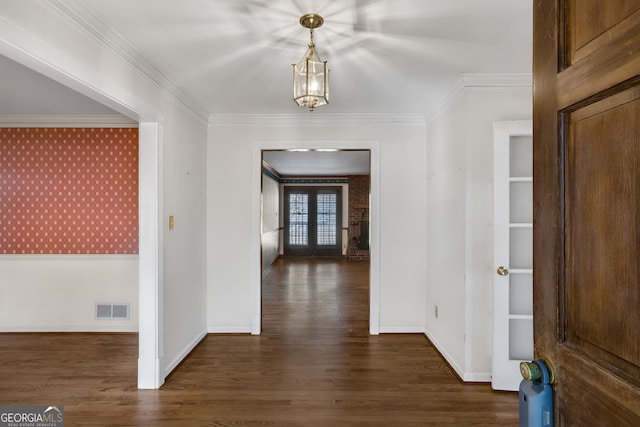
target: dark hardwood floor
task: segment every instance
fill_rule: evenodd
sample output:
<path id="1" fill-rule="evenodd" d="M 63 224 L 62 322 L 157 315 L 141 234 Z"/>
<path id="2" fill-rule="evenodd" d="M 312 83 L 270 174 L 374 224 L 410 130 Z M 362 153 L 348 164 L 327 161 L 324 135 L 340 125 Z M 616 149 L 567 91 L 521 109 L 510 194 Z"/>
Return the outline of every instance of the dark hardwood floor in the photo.
<path id="1" fill-rule="evenodd" d="M 289 426 L 405 426 L 410 425 L 467 426 L 518 425 L 518 399 L 516 393 L 494 392 L 488 384 L 462 384 L 423 334 L 383 334 L 375 337 L 368 334 L 368 263 L 337 260 L 314 260 L 278 259 L 263 282 L 263 334 L 259 336 L 241 335 L 208 335 L 166 381 L 160 390 L 136 390 L 137 338 L 136 334 L 0 334 L 0 405 L 63 405 L 65 412 L 65 426 L 237 426 L 256 425 Z"/>

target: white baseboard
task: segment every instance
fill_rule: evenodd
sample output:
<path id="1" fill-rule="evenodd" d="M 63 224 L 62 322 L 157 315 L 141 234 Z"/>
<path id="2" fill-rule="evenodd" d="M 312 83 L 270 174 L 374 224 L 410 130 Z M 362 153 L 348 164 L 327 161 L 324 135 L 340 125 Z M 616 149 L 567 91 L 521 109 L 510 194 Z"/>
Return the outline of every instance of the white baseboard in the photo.
<path id="1" fill-rule="evenodd" d="M 425 334 L 430 341 L 431 341 L 438 351 L 445 359 L 449 364 L 458 376 L 464 381 L 464 376 L 465 374 L 463 370 L 453 358 L 435 338 L 430 334 L 428 330 L 425 330 Z"/>
<path id="2" fill-rule="evenodd" d="M 249 326 L 209 326 L 207 330 L 208 333 L 216 334 L 231 333 L 244 333 L 251 334 L 253 329 Z"/>
<path id="3" fill-rule="evenodd" d="M 92 333 L 138 333 L 138 325 L 122 325 L 118 326 L 110 325 L 93 325 L 27 325 L 5 326 L 0 326 L 0 332 L 4 333 L 19 332 L 38 333 L 36 332 L 51 333 L 79 332 Z"/>
<path id="4" fill-rule="evenodd" d="M 463 381 L 468 382 L 491 382 L 491 373 L 472 373 L 466 372 L 463 377 Z"/>
<path id="5" fill-rule="evenodd" d="M 462 368 L 436 339 L 427 331 L 424 332 L 427 337 L 433 344 L 441 355 L 442 355 L 452 368 L 462 381 L 467 382 L 491 382 L 491 373 L 487 373 L 465 372 Z"/>
<path id="6" fill-rule="evenodd" d="M 380 326 L 379 332 L 382 333 L 425 333 L 424 327 L 420 326 Z"/>
<path id="7" fill-rule="evenodd" d="M 208 333 L 204 330 L 199 333 L 175 359 L 164 369 L 164 376 L 165 378 L 177 367 L 202 340 Z"/>

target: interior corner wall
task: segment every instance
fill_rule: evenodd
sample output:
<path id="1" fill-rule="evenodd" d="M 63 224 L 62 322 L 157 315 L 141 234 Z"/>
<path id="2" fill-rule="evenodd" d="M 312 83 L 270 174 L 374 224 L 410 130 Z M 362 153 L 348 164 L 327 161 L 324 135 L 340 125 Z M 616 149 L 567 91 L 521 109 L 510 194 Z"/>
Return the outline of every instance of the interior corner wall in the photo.
<path id="1" fill-rule="evenodd" d="M 498 88 L 492 90 L 467 88 L 450 106 L 427 124 L 427 267 L 425 323 L 426 334 L 464 381 L 490 381 L 492 356 L 493 204 L 493 142 L 492 125 L 494 121 L 532 119 L 532 98 L 530 89 L 507 90 Z"/>
<path id="2" fill-rule="evenodd" d="M 314 126 L 312 134 L 315 141 L 380 141 L 380 257 L 379 268 L 380 290 L 380 332 L 424 332 L 424 300 L 426 231 L 424 217 L 426 210 L 425 128 L 424 124 L 390 125 L 372 124 L 368 125 L 338 125 Z M 209 126 L 208 149 L 207 211 L 208 221 L 207 252 L 208 276 L 207 299 L 208 328 L 210 332 L 251 332 L 253 271 L 252 260 L 252 178 L 255 168 L 261 168 L 259 162 L 254 163 L 252 151 L 255 141 L 310 141 L 308 125 L 211 125 Z M 222 201 L 234 209 L 220 209 L 218 205 Z"/>

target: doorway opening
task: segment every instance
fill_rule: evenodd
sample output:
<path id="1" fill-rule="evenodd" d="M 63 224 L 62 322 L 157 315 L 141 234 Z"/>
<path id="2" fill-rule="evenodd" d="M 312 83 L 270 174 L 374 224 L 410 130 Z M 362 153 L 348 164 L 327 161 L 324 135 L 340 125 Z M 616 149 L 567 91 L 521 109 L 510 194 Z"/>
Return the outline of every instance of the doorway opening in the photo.
<path id="1" fill-rule="evenodd" d="M 254 209 L 252 229 L 254 242 L 252 246 L 253 272 L 253 301 L 252 334 L 260 334 L 262 326 L 262 276 L 279 256 L 316 257 L 336 257 L 348 262 L 351 229 L 349 209 L 353 204 L 349 199 L 349 172 L 339 173 L 336 168 L 342 162 L 364 154 L 366 161 L 367 188 L 365 192 L 366 200 L 358 202 L 359 216 L 366 204 L 368 228 L 365 233 L 358 233 L 358 240 L 363 236 L 368 240 L 369 261 L 368 265 L 369 277 L 369 333 L 375 335 L 379 333 L 379 166 L 379 141 L 326 141 L 295 142 L 259 141 L 254 144 L 253 156 L 256 167 L 253 174 L 253 193 Z M 283 163 L 270 164 L 273 154 L 290 162 L 281 172 Z M 305 163 L 311 168 L 304 172 L 290 173 L 286 168 L 291 167 L 300 169 Z"/>

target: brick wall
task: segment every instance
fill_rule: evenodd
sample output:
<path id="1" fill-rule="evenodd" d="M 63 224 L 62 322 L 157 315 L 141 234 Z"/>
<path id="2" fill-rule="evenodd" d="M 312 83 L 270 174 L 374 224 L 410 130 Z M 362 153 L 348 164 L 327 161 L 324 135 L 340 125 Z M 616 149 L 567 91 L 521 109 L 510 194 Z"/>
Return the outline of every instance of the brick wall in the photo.
<path id="1" fill-rule="evenodd" d="M 368 224 L 369 218 L 370 177 L 367 175 L 355 175 L 348 177 L 349 181 L 349 242 L 347 254 L 349 260 L 369 260 L 369 253 L 367 236 L 362 236 L 361 229 L 362 222 Z M 362 241 L 361 237 L 365 237 L 366 241 Z"/>

